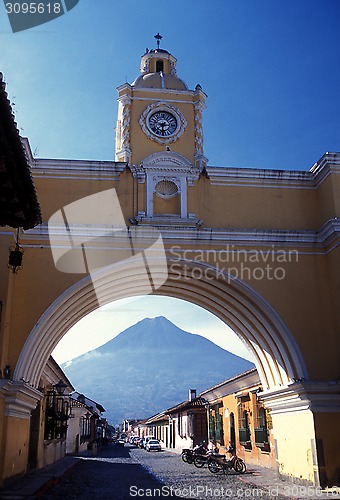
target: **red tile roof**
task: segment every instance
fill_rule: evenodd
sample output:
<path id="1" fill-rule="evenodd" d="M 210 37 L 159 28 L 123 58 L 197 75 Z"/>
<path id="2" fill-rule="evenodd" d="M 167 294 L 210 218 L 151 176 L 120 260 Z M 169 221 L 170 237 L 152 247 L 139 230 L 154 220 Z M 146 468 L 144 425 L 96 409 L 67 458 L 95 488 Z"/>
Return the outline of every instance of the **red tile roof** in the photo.
<path id="1" fill-rule="evenodd" d="M 21 227 L 25 229 L 32 228 L 41 222 L 41 212 L 29 166 L 13 114 L 12 107 L 7 95 L 6 88 L 2 73 L 0 73 L 0 226 L 8 226 L 16 228 Z"/>

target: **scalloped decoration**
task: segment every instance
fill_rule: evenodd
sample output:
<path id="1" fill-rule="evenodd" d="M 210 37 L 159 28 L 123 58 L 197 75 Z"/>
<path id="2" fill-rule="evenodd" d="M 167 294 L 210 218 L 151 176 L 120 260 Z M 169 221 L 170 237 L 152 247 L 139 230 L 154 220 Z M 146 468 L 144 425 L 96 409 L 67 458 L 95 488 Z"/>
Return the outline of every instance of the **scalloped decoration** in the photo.
<path id="1" fill-rule="evenodd" d="M 178 187 L 175 182 L 165 179 L 163 179 L 156 184 L 155 189 L 155 193 L 159 196 L 163 198 L 170 198 L 176 196 L 178 193 Z"/>

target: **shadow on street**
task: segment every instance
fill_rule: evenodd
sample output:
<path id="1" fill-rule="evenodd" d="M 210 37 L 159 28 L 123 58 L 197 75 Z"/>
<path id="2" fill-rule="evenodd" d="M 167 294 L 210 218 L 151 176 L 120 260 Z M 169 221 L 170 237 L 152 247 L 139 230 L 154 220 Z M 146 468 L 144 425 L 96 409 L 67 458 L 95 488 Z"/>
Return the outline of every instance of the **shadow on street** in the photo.
<path id="1" fill-rule="evenodd" d="M 145 497 L 168 498 L 181 498 L 171 493 L 166 486 L 143 467 L 132 459 L 130 455 L 130 448 L 117 446 L 111 444 L 100 449 L 97 456 L 80 457 L 76 465 L 61 478 L 58 484 L 49 488 L 40 497 L 48 500 L 61 499 L 66 500 L 77 499 L 98 500 L 108 499 L 121 500 Z"/>

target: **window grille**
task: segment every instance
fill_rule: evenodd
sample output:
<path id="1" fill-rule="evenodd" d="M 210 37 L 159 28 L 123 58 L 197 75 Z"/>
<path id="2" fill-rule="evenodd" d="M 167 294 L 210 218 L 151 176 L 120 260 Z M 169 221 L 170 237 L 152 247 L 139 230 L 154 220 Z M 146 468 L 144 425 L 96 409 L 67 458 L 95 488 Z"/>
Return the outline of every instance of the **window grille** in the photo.
<path id="1" fill-rule="evenodd" d="M 59 397 L 54 393 L 46 395 L 45 422 L 44 440 L 64 439 L 66 438 L 67 430 L 67 424 L 69 409 L 69 405 L 68 401 L 61 397 Z"/>

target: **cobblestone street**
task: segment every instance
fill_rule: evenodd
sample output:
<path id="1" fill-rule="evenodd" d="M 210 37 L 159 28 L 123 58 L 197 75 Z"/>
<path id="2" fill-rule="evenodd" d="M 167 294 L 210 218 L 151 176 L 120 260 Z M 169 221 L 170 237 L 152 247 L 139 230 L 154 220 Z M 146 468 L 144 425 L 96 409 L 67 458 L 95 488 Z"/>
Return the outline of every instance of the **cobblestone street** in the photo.
<path id="1" fill-rule="evenodd" d="M 245 474 L 241 475 L 231 471 L 227 475 L 211 474 L 206 467 L 199 469 L 194 466 L 183 462 L 178 454 L 167 451 L 149 453 L 143 450 L 127 445 L 123 448 L 110 445 L 100 450 L 97 457 L 84 457 L 76 463 L 67 474 L 63 476 L 60 482 L 43 493 L 40 497 L 49 500 L 63 499 L 68 500 L 75 499 L 90 500 L 99 499 L 104 500 L 108 499 L 121 500 L 136 498 L 184 498 L 189 499 L 230 498 L 276 498 L 280 500 L 307 498 L 335 498 L 334 495 L 326 495 L 320 491 L 315 496 L 310 488 L 305 496 L 304 490 L 279 480 L 276 484 L 272 471 L 270 481 L 266 477 L 267 471 L 260 472 L 250 466 Z"/>

